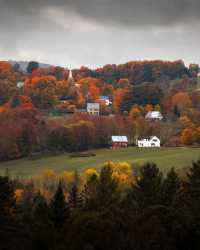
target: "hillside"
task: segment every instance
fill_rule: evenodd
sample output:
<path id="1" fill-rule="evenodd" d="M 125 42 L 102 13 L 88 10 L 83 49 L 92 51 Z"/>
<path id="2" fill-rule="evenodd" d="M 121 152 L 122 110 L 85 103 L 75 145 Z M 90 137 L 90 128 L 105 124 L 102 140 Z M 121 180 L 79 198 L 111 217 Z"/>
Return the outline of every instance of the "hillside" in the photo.
<path id="1" fill-rule="evenodd" d="M 162 147 L 171 147 L 200 146 L 200 94 L 198 90 L 198 77 L 199 67 L 196 63 L 186 66 L 182 60 L 172 61 L 152 60 L 154 61 L 132 61 L 119 65 L 109 65 L 94 70 L 84 67 L 70 71 L 66 68 L 46 65 L 43 69 L 37 62 L 32 61 L 29 65 L 28 73 L 21 71 L 7 62 L 0 61 L 0 161 L 12 160 L 33 155 L 54 154 L 66 152 L 75 152 L 110 147 L 111 135 L 122 135 L 127 136 L 129 146 L 137 146 L 137 137 L 144 138 L 156 136 L 160 139 Z M 153 111 L 162 114 L 163 119 L 148 118 L 147 114 Z M 95 114 L 87 109 L 89 105 L 95 107 Z"/>
<path id="2" fill-rule="evenodd" d="M 11 60 L 8 62 L 12 65 L 19 64 L 20 65 L 20 69 L 25 72 L 30 61 L 21 61 Z M 47 64 L 39 62 L 39 67 L 42 68 L 47 68 L 51 66 L 50 64 Z"/>
<path id="3" fill-rule="evenodd" d="M 10 175 L 14 176 L 23 177 L 30 177 L 39 176 L 43 174 L 45 170 L 53 170 L 57 173 L 60 174 L 67 170 L 74 170 L 76 169 L 81 172 L 88 168 L 95 168 L 99 170 L 103 165 L 106 161 L 121 162 L 129 162 L 134 166 L 138 166 L 143 164 L 147 162 L 155 162 L 163 173 L 165 173 L 170 170 L 171 167 L 175 167 L 177 170 L 181 170 L 182 168 L 190 166 L 192 162 L 198 160 L 200 156 L 200 150 L 196 148 L 172 148 L 150 149 L 141 149 L 135 148 L 129 147 L 131 148 L 114 150 L 108 149 L 95 150 L 91 151 L 97 156 L 89 157 L 81 157 L 73 158 L 68 154 L 64 154 L 59 156 L 45 157 L 33 160 L 24 159 L 20 160 L 5 162 L 0 163 L 0 174 L 4 174 L 8 169 Z"/>

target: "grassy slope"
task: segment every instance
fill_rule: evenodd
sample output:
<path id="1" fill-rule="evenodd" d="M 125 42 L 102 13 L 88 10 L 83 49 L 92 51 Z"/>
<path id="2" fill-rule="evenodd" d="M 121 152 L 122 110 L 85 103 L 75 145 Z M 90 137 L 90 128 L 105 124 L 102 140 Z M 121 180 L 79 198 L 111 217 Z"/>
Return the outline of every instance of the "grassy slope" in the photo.
<path id="1" fill-rule="evenodd" d="M 81 171 L 87 168 L 91 167 L 100 168 L 105 161 L 111 160 L 116 162 L 119 161 L 127 161 L 134 164 L 141 164 L 147 161 L 153 162 L 157 163 L 161 170 L 165 172 L 173 166 L 179 169 L 186 166 L 191 165 L 191 162 L 198 159 L 200 155 L 200 149 L 194 148 L 172 148 L 150 149 L 129 148 L 125 149 L 121 149 L 117 150 L 105 149 L 95 150 L 91 152 L 97 153 L 95 157 L 79 158 L 72 158 L 67 154 L 59 156 L 53 157 L 46 157 L 39 159 L 35 160 L 21 159 L 19 160 L 0 163 L 0 174 L 4 174 L 8 168 L 11 175 L 25 176 L 30 177 L 40 175 L 43 171 L 48 169 L 52 169 L 59 173 L 65 170 L 77 169 Z"/>

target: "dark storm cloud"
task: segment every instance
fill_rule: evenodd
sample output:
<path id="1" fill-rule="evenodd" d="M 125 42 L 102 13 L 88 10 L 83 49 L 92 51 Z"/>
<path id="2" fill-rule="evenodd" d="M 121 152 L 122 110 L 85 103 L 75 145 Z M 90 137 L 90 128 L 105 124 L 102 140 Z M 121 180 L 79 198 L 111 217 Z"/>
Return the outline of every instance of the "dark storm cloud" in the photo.
<path id="1" fill-rule="evenodd" d="M 40 60 L 54 64 L 69 65 L 79 65 L 83 64 L 91 66 L 101 65 L 107 63 L 116 63 L 134 59 L 178 59 L 183 58 L 189 62 L 194 61 L 198 62 L 199 60 L 197 53 L 199 46 L 198 42 L 200 38 L 198 32 L 200 21 L 200 0 L 0 0 L 0 59 Z"/>
<path id="2" fill-rule="evenodd" d="M 43 8 L 47 8 L 50 6 L 63 9 L 67 12 L 72 10 L 74 12 L 84 17 L 90 18 L 94 21 L 104 24 L 138 26 L 152 26 L 168 25 L 185 22 L 200 20 L 200 0 L 55 0 L 35 0 L 31 1 L 27 0 L 1 0 L 0 5 L 0 19 L 4 18 L 9 23 L 16 19 L 24 18 L 28 20 L 27 26 L 35 23 L 39 12 Z M 8 17 L 10 21 L 6 19 L 6 13 L 14 14 Z M 39 21 L 41 21 L 39 17 Z"/>

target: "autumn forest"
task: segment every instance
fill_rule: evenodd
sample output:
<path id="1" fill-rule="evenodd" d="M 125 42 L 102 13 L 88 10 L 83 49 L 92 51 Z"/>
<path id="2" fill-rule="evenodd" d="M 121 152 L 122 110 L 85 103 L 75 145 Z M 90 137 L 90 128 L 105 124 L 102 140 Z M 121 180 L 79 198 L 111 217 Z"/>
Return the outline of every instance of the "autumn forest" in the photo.
<path id="1" fill-rule="evenodd" d="M 74 69 L 48 65 L 42 66 L 36 61 L 29 61 L 25 70 L 18 62 L 0 61 L 0 163 L 14 162 L 26 159 L 26 162 L 65 154 L 72 158 L 81 157 L 96 157 L 92 150 L 104 149 L 115 150 L 111 141 L 112 135 L 120 135 L 128 139 L 124 147 L 137 147 L 138 138 L 148 138 L 153 135 L 160 139 L 161 148 L 182 148 L 187 149 L 200 147 L 200 77 L 198 64 L 185 65 L 183 61 L 133 61 L 118 65 L 109 64 L 97 69 L 84 68 Z M 8 168 L 0 178 L 0 250 L 180 250 L 199 250 L 200 244 L 200 161 L 196 160 L 178 170 L 172 166 L 168 167 L 169 171 L 164 171 L 151 161 L 138 165 L 125 161 L 117 162 L 112 157 L 100 167 L 94 166 L 83 169 L 66 170 L 61 174 L 50 169 L 44 171 L 43 175 L 32 178 L 25 178 L 11 175 Z M 87 103 L 95 104 L 95 110 L 98 114 L 91 114 Z M 156 120 L 150 116 L 154 111 L 162 117 Z"/>
<path id="2" fill-rule="evenodd" d="M 31 157 L 62 152 L 82 151 L 97 148 L 105 148 L 110 146 L 110 139 L 112 135 L 127 135 L 130 145 L 134 146 L 137 138 L 155 135 L 160 138 L 162 146 L 197 146 L 200 142 L 200 101 L 199 80 L 198 75 L 200 67 L 196 64 L 192 64 L 186 67 L 182 61 L 133 61 L 119 65 L 108 65 L 94 70 L 84 67 L 70 71 L 66 68 L 52 66 L 41 68 L 38 62 L 31 61 L 23 71 L 18 63 L 13 64 L 5 61 L 0 61 L 0 160 L 9 160 L 21 158 L 26 156 Z M 100 116 L 91 116 L 85 110 L 88 103 L 100 103 Z M 158 111 L 164 116 L 163 120 L 155 122 L 150 119 L 145 119 L 146 114 L 152 111 Z M 101 95 L 109 98 L 109 105 L 100 99 Z"/>

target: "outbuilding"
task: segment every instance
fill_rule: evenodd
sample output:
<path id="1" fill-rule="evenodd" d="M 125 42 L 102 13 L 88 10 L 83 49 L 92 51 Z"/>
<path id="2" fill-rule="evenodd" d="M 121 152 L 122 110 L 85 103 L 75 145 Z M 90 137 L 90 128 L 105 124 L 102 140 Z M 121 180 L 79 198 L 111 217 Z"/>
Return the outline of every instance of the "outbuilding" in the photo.
<path id="1" fill-rule="evenodd" d="M 158 111 L 151 111 L 147 113 L 145 117 L 146 119 L 155 120 L 162 120 L 163 119 L 163 115 Z"/>
<path id="2" fill-rule="evenodd" d="M 118 148 L 127 147 L 128 145 L 128 140 L 127 136 L 112 136 L 111 138 L 112 146 L 113 150 L 114 148 Z"/>

